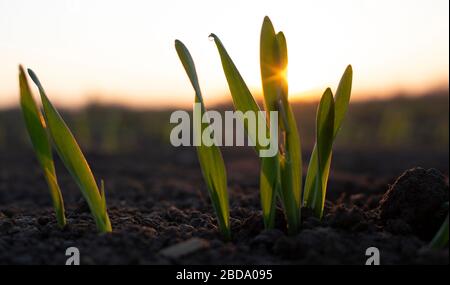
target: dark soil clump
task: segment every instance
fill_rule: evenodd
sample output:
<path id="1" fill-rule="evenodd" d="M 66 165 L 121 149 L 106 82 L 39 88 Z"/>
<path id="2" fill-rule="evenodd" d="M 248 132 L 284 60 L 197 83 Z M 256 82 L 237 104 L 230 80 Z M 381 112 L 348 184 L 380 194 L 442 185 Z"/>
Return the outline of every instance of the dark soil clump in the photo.
<path id="1" fill-rule="evenodd" d="M 428 240 L 432 238 L 442 224 L 448 212 L 449 188 L 446 183 L 445 178 L 439 171 L 432 169 L 414 168 L 403 173 L 388 190 L 383 197 L 380 203 L 380 217 L 392 232 L 407 234 L 411 231 L 422 239 Z"/>

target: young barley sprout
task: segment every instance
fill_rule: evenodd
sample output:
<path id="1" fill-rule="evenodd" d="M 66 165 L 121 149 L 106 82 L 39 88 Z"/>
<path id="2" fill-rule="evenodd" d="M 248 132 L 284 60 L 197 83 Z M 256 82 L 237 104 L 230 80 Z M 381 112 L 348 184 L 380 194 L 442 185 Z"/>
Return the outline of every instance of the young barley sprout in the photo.
<path id="1" fill-rule="evenodd" d="M 104 191 L 104 185 L 102 181 L 100 191 L 89 166 L 82 152 L 70 130 L 56 109 L 51 103 L 46 94 L 39 80 L 36 75 L 32 70 L 28 69 L 28 73 L 33 81 L 38 87 L 43 107 L 45 122 L 49 133 L 58 154 L 67 169 L 77 184 L 88 204 L 95 221 L 98 231 L 103 233 L 112 231 L 111 225 L 107 211 L 106 204 L 106 199 Z"/>
<path id="2" fill-rule="evenodd" d="M 300 220 L 300 211 L 302 204 L 313 209 L 316 216 L 321 217 L 323 213 L 323 209 L 332 155 L 332 146 L 347 111 L 350 98 L 352 81 L 352 68 L 348 65 L 340 82 L 334 98 L 329 88 L 325 93 L 318 108 L 316 134 L 316 144 L 312 154 L 305 184 L 303 202 L 301 197 L 302 181 L 302 170 L 301 145 L 294 114 L 288 100 L 288 84 L 286 77 L 288 60 L 286 38 L 282 32 L 276 33 L 269 18 L 265 17 L 261 31 L 260 48 L 260 60 L 265 112 L 278 111 L 280 117 L 279 122 L 279 132 L 284 139 L 280 143 L 281 152 L 275 157 L 261 159 L 260 191 L 265 224 L 267 228 L 272 227 L 275 201 L 274 196 L 277 192 L 282 202 L 290 234 L 298 231 Z M 223 45 L 216 35 L 212 34 L 220 55 L 222 65 L 236 109 L 244 112 L 250 110 L 258 112 L 259 108 L 245 83 Z M 246 128 L 251 138 L 256 136 L 252 131 Z M 256 147 L 258 151 L 258 142 Z"/>
<path id="3" fill-rule="evenodd" d="M 280 142 L 280 147 L 284 151 L 278 155 L 281 187 L 278 187 L 280 197 L 284 210 L 288 226 L 289 233 L 294 234 L 298 231 L 300 222 L 302 172 L 301 144 L 296 122 L 291 106 L 288 100 L 288 83 L 286 78 L 288 65 L 288 58 L 286 38 L 282 32 L 275 33 L 275 30 L 269 18 L 265 16 L 261 30 L 260 49 L 260 65 L 265 106 L 266 111 L 278 111 L 281 118 L 279 120 L 279 129 L 280 135 L 285 139 Z"/>
<path id="4" fill-rule="evenodd" d="M 221 60 L 223 69 L 230 91 L 235 109 L 244 113 L 250 111 L 257 115 L 260 109 L 242 77 L 219 38 L 214 33 L 209 36 L 213 38 L 218 50 Z M 280 176 L 278 156 L 261 158 L 260 179 L 260 196 L 263 213 L 264 223 L 267 229 L 273 228 L 274 224 L 275 210 L 275 196 L 280 186 Z M 258 139 L 257 131 L 249 127 L 247 121 L 244 121 L 244 128 L 252 141 L 256 143 L 255 149 L 258 153 L 261 149 Z"/>
<path id="5" fill-rule="evenodd" d="M 331 163 L 332 153 L 332 145 L 341 127 L 347 111 L 350 99 L 351 93 L 353 71 L 350 64 L 346 69 L 340 81 L 336 91 L 336 95 L 332 98 L 331 90 L 327 89 L 324 94 L 318 108 L 316 127 L 316 143 L 313 149 L 308 167 L 304 190 L 303 202 L 305 206 L 310 208 L 318 218 L 322 218 L 326 194 L 327 185 Z M 334 114 L 333 118 L 322 112 L 326 108 L 321 104 L 334 105 L 334 110 L 331 110 Z M 324 127 L 332 125 L 333 125 L 332 135 L 330 139 L 330 129 L 325 133 Z M 333 99 L 333 102 L 329 99 Z"/>
<path id="6" fill-rule="evenodd" d="M 276 32 L 269 18 L 265 17 L 262 25 L 260 39 L 260 64 L 265 110 L 269 119 L 269 111 L 278 111 L 279 117 L 279 133 L 283 139 L 278 147 L 284 151 L 273 157 L 261 157 L 260 191 L 264 220 L 266 228 L 272 228 L 274 223 L 275 201 L 275 195 L 279 196 L 283 206 L 289 233 L 293 234 L 298 231 L 300 223 L 301 193 L 302 186 L 301 157 L 301 145 L 296 122 L 291 106 L 288 100 L 288 83 L 286 77 L 288 61 L 286 38 L 282 32 Z M 218 49 L 224 71 L 236 109 L 244 112 L 250 110 L 256 112 L 259 108 L 245 83 L 223 45 L 217 36 L 212 34 Z M 251 131 L 246 128 L 251 138 L 255 136 Z M 259 150 L 258 142 L 255 150 Z M 268 125 L 271 120 L 267 120 Z"/>
<path id="7" fill-rule="evenodd" d="M 197 153 L 203 175 L 218 221 L 220 231 L 226 239 L 230 239 L 229 206 L 226 173 L 224 162 L 219 148 L 213 143 L 202 143 L 197 148 Z M 201 114 L 200 119 L 206 113 L 195 67 L 193 60 L 188 50 L 180 40 L 175 40 L 175 48 L 193 87 L 195 92 L 195 103 L 201 103 Z M 201 141 L 203 130 L 207 127 L 206 123 L 200 122 L 201 127 L 200 131 L 196 129 L 197 124 L 194 122 L 194 135 L 198 141 Z"/>

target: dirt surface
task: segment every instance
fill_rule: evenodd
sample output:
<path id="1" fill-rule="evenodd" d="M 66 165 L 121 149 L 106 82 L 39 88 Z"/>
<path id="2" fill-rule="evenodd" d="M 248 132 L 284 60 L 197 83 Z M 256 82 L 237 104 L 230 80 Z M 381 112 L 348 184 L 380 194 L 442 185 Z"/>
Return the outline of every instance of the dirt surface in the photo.
<path id="1" fill-rule="evenodd" d="M 320 221 L 304 210 L 302 229 L 297 236 L 287 236 L 281 210 L 277 212 L 276 229 L 268 231 L 263 229 L 258 190 L 258 162 L 246 155 L 225 156 L 229 175 L 231 219 L 233 238 L 231 242 L 224 242 L 217 232 L 215 220 L 194 152 L 190 150 L 159 150 L 142 154 L 111 155 L 91 154 L 88 157 L 96 177 L 105 179 L 108 208 L 113 228 L 113 234 L 97 234 L 93 220 L 74 183 L 58 161 L 58 174 L 66 205 L 68 225 L 63 231 L 57 227 L 44 180 L 34 157 L 28 153 L 3 154 L 0 172 L 0 264 L 65 264 L 65 249 L 75 245 L 80 251 L 82 264 L 364 264 L 367 258 L 365 252 L 368 247 L 378 247 L 382 264 L 449 264 L 448 248 L 441 250 L 431 250 L 427 248 L 431 233 L 435 232 L 443 221 L 448 197 L 448 181 L 436 170 L 414 169 L 400 176 L 401 172 L 388 176 L 373 176 L 366 174 L 334 171 L 330 179 L 324 219 Z M 401 177 L 395 182 L 396 175 Z"/>

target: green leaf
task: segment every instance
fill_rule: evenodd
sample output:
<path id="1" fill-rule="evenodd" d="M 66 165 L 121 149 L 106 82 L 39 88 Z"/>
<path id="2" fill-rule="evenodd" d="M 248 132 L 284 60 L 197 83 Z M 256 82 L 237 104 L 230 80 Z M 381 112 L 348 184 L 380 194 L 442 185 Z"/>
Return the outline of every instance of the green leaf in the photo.
<path id="1" fill-rule="evenodd" d="M 325 201 L 325 197 L 331 162 L 332 156 L 332 152 L 330 152 L 330 156 L 327 160 L 324 171 L 322 175 L 322 186 L 317 185 L 317 175 L 319 171 L 318 166 L 318 160 L 317 145 L 315 145 L 313 149 L 308 167 L 304 190 L 304 196 L 303 200 L 304 206 L 312 208 L 319 218 L 323 213 L 323 206 L 316 201 L 322 200 Z M 333 137 L 333 142 L 336 137 L 341 127 L 343 121 L 347 112 L 351 94 L 352 80 L 353 73 L 351 65 L 348 65 L 342 77 L 338 86 L 334 100 L 335 102 L 335 113 Z M 319 189 L 323 189 L 319 191 L 324 193 L 318 193 Z M 316 208 L 320 206 L 320 209 Z"/>
<path id="2" fill-rule="evenodd" d="M 303 202 L 304 206 L 313 209 L 313 203 L 314 189 L 316 189 L 315 182 L 316 184 L 316 177 L 318 170 L 317 148 L 316 144 L 315 144 L 312 151 L 309 162 L 305 182 L 303 196 Z"/>
<path id="3" fill-rule="evenodd" d="M 277 39 L 279 52 L 279 61 L 280 69 L 283 70 L 283 75 L 279 77 L 280 85 L 280 94 L 283 113 L 285 112 L 286 122 L 284 129 L 286 137 L 285 138 L 285 143 L 286 161 L 289 165 L 288 171 L 292 173 L 288 176 L 292 176 L 290 184 L 292 184 L 291 192 L 293 193 L 298 210 L 301 206 L 302 173 L 301 142 L 294 113 L 288 99 L 288 84 L 286 76 L 288 60 L 287 46 L 285 37 L 283 33 L 279 32 L 277 35 Z"/>
<path id="4" fill-rule="evenodd" d="M 296 120 L 290 104 L 286 104 L 285 107 L 287 115 L 287 120 L 289 128 L 285 131 L 285 150 L 284 157 L 281 161 L 281 178 L 285 209 L 286 209 L 288 218 L 288 224 L 290 220 L 292 233 L 295 233 L 300 225 L 301 194 L 302 184 L 302 162 L 300 137 L 297 129 Z"/>
<path id="5" fill-rule="evenodd" d="M 259 106 L 254 99 L 250 91 L 235 65 L 228 54 L 225 48 L 220 40 L 214 33 L 209 36 L 214 39 L 221 59 L 223 70 L 229 86 L 230 91 L 233 101 L 235 109 L 244 113 L 248 111 L 254 112 L 256 116 L 260 110 Z M 251 140 L 256 143 L 256 151 L 259 151 L 261 149 L 260 145 L 258 141 L 257 130 L 253 130 L 252 128 L 249 128 L 247 121 L 244 121 L 244 127 Z"/>
<path id="6" fill-rule="evenodd" d="M 279 76 L 281 71 L 279 68 L 278 44 L 274 28 L 270 20 L 266 15 L 261 29 L 260 42 L 260 66 L 262 83 L 265 109 L 267 118 L 267 123 L 269 126 L 270 115 L 270 111 L 278 111 L 279 102 L 280 84 Z M 286 197 L 281 190 L 281 180 L 280 157 L 278 153 L 277 156 L 272 158 L 263 158 L 261 161 L 260 184 L 261 200 L 264 216 L 264 220 L 267 228 L 272 228 L 274 219 L 274 210 L 276 200 L 274 196 L 277 191 L 280 192 L 281 198 Z"/>
<path id="7" fill-rule="evenodd" d="M 44 90 L 36 75 L 32 70 L 28 69 L 29 75 L 39 89 L 43 106 L 45 120 L 55 147 L 62 161 L 76 182 L 88 204 L 97 226 L 97 229 L 101 232 L 111 232 L 112 229 L 108 214 L 104 205 L 105 201 L 100 192 L 90 168 L 84 156 L 73 135 L 58 112 L 51 103 L 46 95 Z"/>
<path id="8" fill-rule="evenodd" d="M 275 34 L 273 27 L 267 16 L 264 21 L 261 33 L 261 70 L 263 85 L 264 96 L 266 100 L 266 106 L 270 106 L 271 110 L 278 110 L 281 121 L 280 125 L 282 133 L 284 136 L 284 154 L 279 156 L 281 185 L 280 190 L 280 197 L 282 201 L 288 226 L 288 230 L 290 234 L 295 234 L 298 230 L 300 226 L 300 216 L 302 180 L 300 139 L 295 118 L 291 106 L 288 101 L 288 84 L 286 76 L 288 64 L 288 56 L 286 38 L 282 32 Z"/>
<path id="9" fill-rule="evenodd" d="M 282 73 L 279 62 L 279 54 L 277 36 L 270 20 L 267 16 L 264 19 L 261 30 L 260 41 L 260 66 L 265 106 L 265 109 L 268 115 L 270 111 L 277 111 L 277 105 L 279 94 L 280 82 L 279 78 Z"/>
<path id="10" fill-rule="evenodd" d="M 444 248 L 448 244 L 449 238 L 449 216 L 448 214 L 445 220 L 433 239 L 432 240 L 429 245 L 431 248 L 438 249 Z"/>
<path id="11" fill-rule="evenodd" d="M 24 71 L 22 66 L 19 66 L 20 99 L 20 103 L 26 126 L 35 152 L 39 163 L 43 170 L 45 178 L 49 188 L 58 224 L 61 228 L 65 226 L 66 222 L 64 206 L 62 195 L 57 181 L 55 168 L 50 144 L 46 128 L 44 119 L 33 97 Z"/>
<path id="12" fill-rule="evenodd" d="M 283 32 L 279 31 L 276 36 L 278 52 L 278 59 L 279 71 L 281 72 L 281 76 L 276 76 L 282 81 L 288 82 L 287 81 L 287 75 L 288 59 L 287 42 Z M 287 91 L 286 93 L 286 99 L 287 97 Z"/>
<path id="13" fill-rule="evenodd" d="M 215 211 L 217 216 L 220 230 L 224 236 L 228 239 L 230 238 L 229 207 L 229 202 L 227 188 L 226 170 L 222 155 L 219 148 L 214 144 L 207 146 L 202 143 L 197 148 L 197 153 L 204 179 Z M 203 100 L 194 63 L 189 51 L 181 41 L 177 40 L 175 42 L 175 48 L 195 91 L 195 103 L 201 103 L 201 118 L 206 111 Z M 201 136 L 203 130 L 207 127 L 207 123 L 201 123 L 201 130 L 194 130 L 196 136 Z"/>
<path id="14" fill-rule="evenodd" d="M 322 217 L 326 191 L 326 184 L 328 177 L 330 161 L 331 161 L 331 153 L 333 141 L 334 125 L 334 102 L 331 90 L 327 88 L 323 95 L 319 104 L 316 122 L 316 145 L 315 150 L 317 154 L 315 157 L 317 168 L 310 202 L 307 205 L 312 208 L 317 217 Z"/>
<path id="15" fill-rule="evenodd" d="M 316 133 L 318 164 L 319 173 L 323 172 L 327 163 L 329 155 L 330 155 L 332 148 L 334 129 L 334 117 L 335 113 L 333 96 L 331 90 L 332 89 L 327 88 L 322 97 L 318 109 L 317 114 Z"/>
<path id="16" fill-rule="evenodd" d="M 260 178 L 260 197 L 264 221 L 265 229 L 271 229 L 274 227 L 275 219 L 276 194 L 281 186 L 280 183 L 280 167 L 278 155 L 272 157 L 261 157 Z"/>
<path id="17" fill-rule="evenodd" d="M 244 113 L 248 111 L 254 112 L 256 116 L 260 110 L 259 107 L 235 65 L 231 59 L 219 38 L 215 34 L 210 35 L 214 40 L 216 45 L 221 59 L 222 65 L 229 87 L 235 108 L 235 109 Z M 265 227 L 269 229 L 274 227 L 275 207 L 275 196 L 280 186 L 279 162 L 277 156 L 273 157 L 261 157 L 260 182 L 260 196 L 262 207 Z M 258 132 L 249 127 L 246 121 L 244 121 L 244 127 L 251 140 L 256 144 L 255 150 L 257 151 L 261 150 L 260 144 L 258 140 Z"/>
<path id="18" fill-rule="evenodd" d="M 341 127 L 343 121 L 347 112 L 350 100 L 352 85 L 352 79 L 353 75 L 352 66 L 348 65 L 340 81 L 336 92 L 334 102 L 335 100 L 335 109 L 334 132 L 334 138 L 335 138 Z"/>
<path id="19" fill-rule="evenodd" d="M 53 174 L 49 168 L 44 168 L 45 177 L 50 190 L 53 203 L 53 206 L 55 209 L 56 216 L 59 227 L 62 228 L 66 225 L 66 220 L 64 206 L 63 198 L 54 172 Z"/>

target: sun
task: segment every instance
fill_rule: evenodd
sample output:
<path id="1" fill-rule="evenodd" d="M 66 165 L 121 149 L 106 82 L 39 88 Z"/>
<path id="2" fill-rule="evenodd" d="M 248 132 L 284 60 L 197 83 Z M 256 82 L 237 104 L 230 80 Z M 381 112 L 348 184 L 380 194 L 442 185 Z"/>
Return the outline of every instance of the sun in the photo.
<path id="1" fill-rule="evenodd" d="M 288 71 L 287 67 L 285 68 L 284 68 L 280 70 L 279 69 L 278 75 L 280 79 L 281 80 L 285 82 L 288 82 Z"/>

